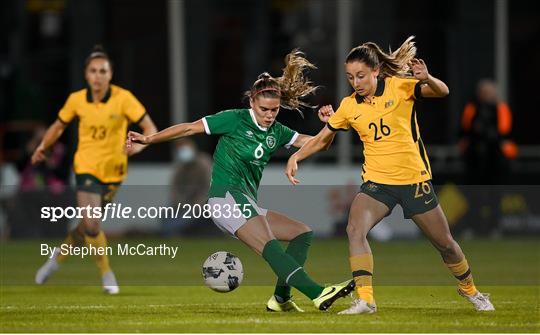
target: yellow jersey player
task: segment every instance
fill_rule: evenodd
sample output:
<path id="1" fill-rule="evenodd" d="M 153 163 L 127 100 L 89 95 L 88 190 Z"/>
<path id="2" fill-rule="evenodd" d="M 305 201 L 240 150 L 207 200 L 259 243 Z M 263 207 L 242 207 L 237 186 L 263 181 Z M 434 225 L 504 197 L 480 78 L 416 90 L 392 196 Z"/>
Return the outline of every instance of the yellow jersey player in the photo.
<path id="1" fill-rule="evenodd" d="M 354 90 L 353 94 L 343 99 L 338 109 L 318 135 L 308 142 L 288 160 L 286 174 L 293 185 L 299 182 L 295 177 L 298 168 L 297 163 L 329 145 L 333 139 L 336 131 L 354 129 L 364 144 L 365 162 L 362 167 L 363 183 L 351 206 L 347 229 L 351 270 L 355 281 L 358 297 L 351 306 L 339 314 L 370 314 L 376 312 L 372 283 L 373 258 L 367 237 L 369 231 L 399 204 L 403 207 L 405 217 L 414 221 L 440 253 L 446 265 L 458 281 L 458 293 L 472 303 L 477 311 L 495 310 L 488 296 L 479 292 L 475 286 L 468 263 L 460 247 L 452 237 L 446 218 L 439 204 L 431 182 L 431 169 L 420 134 L 416 116 L 415 104 L 423 98 L 444 97 L 450 93 L 445 83 L 429 74 L 427 67 L 423 60 L 414 58 L 417 50 L 410 36 L 397 50 L 391 53 L 384 53 L 377 44 L 369 42 L 352 49 L 346 59 L 345 66 L 347 79 Z M 332 106 L 323 106 L 320 111 L 327 113 L 332 111 Z"/>
<path id="2" fill-rule="evenodd" d="M 57 119 L 48 129 L 32 157 L 32 163 L 37 164 L 45 160 L 47 151 L 60 137 L 69 123 L 78 117 L 78 144 L 73 163 L 77 187 L 77 206 L 82 207 L 101 207 L 112 200 L 121 183 L 127 175 L 127 157 L 143 150 L 144 145 L 135 145 L 127 151 L 124 145 L 129 124 L 136 123 L 145 134 L 149 135 L 158 131 L 143 106 L 130 91 L 111 84 L 112 74 L 112 65 L 110 57 L 97 45 L 85 61 L 85 78 L 87 82 L 87 88 L 72 93 L 59 113 Z M 69 246 L 92 246 L 96 248 L 107 248 L 107 240 L 100 226 L 101 220 L 82 210 L 83 218 L 77 227 L 69 233 L 62 245 Z M 119 289 L 115 276 L 110 267 L 108 255 L 95 255 L 96 265 L 101 273 L 104 292 L 117 295 Z M 43 284 L 59 267 L 68 255 L 56 247 L 53 255 L 38 271 L 35 278 L 36 284 Z"/>

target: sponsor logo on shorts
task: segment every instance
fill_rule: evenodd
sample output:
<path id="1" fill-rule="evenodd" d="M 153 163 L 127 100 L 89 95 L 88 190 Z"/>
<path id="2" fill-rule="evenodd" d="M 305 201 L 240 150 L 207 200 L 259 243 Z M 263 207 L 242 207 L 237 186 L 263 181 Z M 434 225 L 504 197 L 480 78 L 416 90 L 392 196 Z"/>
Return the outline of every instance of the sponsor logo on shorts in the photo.
<path id="1" fill-rule="evenodd" d="M 368 183 L 367 185 L 367 189 L 374 192 L 378 190 L 378 185 L 373 183 Z"/>

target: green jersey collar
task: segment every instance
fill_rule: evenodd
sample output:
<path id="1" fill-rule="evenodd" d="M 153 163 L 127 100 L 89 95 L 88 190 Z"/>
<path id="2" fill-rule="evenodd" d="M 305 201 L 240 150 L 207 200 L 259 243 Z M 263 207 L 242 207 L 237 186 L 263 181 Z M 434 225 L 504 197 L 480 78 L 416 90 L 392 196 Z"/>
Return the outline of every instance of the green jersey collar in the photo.
<path id="1" fill-rule="evenodd" d="M 256 120 L 254 113 L 254 112 L 250 107 L 249 112 L 251 117 L 253 122 L 254 122 L 254 123 L 259 129 L 263 131 L 267 131 L 268 129 L 269 128 L 261 127 Z"/>

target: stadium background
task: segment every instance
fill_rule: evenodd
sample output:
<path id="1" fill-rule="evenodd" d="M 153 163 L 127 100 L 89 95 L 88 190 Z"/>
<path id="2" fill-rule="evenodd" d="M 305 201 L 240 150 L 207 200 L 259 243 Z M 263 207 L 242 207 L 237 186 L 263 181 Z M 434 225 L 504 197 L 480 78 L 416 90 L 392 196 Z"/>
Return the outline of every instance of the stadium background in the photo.
<path id="1" fill-rule="evenodd" d="M 377 2 L 377 7 L 366 1 L 160 1 L 150 4 L 146 1 L 50 1 L 30 0 L 2 2 L 1 111 L 0 141 L 2 149 L 1 180 L 5 195 L 17 189 L 18 177 L 13 165 L 24 158 L 24 147 L 37 125 L 52 123 L 69 92 L 84 88 L 83 61 L 94 44 L 102 43 L 114 61 L 113 82 L 130 90 L 143 102 L 159 129 L 184 121 L 190 121 L 221 110 L 243 106 L 242 95 L 260 72 L 268 71 L 274 75 L 280 75 L 283 56 L 294 47 L 299 47 L 319 68 L 310 74 L 314 82 L 323 86 L 310 101 L 315 105 L 336 104 L 351 91 L 342 70 L 343 57 L 351 47 L 370 39 L 385 47 L 397 47 L 408 35 L 415 35 L 420 57 L 426 58 L 430 71 L 449 83 L 452 92 L 448 98 L 422 102 L 417 114 L 432 166 L 435 185 L 465 184 L 468 172 L 458 149 L 461 113 L 466 102 L 474 96 L 476 83 L 483 78 L 494 78 L 499 84 L 501 98 L 509 102 L 514 114 L 514 125 L 511 137 L 521 149 L 518 158 L 510 162 L 499 184 L 530 185 L 525 196 L 510 194 L 508 199 L 480 199 L 489 186 L 461 189 L 470 209 L 507 202 L 511 215 L 535 208 L 526 198 L 540 182 L 540 141 L 532 99 L 538 70 L 534 65 L 540 54 L 538 12 L 531 10 L 524 1 L 445 1 L 441 2 L 415 1 L 412 5 L 390 0 Z M 360 183 L 358 171 L 363 159 L 358 137 L 351 132 L 339 136 L 330 151 L 317 155 L 304 164 L 304 185 L 356 185 Z M 165 189 L 171 182 L 174 143 L 154 147 L 131 159 L 130 172 L 126 185 L 150 185 Z M 298 112 L 284 110 L 279 116 L 280 121 L 302 132 L 314 134 L 322 127 L 311 110 L 304 110 L 305 119 Z M 287 185 L 280 171 L 290 152 L 282 149 L 274 158 L 265 175 L 262 185 Z M 76 147 L 76 124 L 72 124 L 62 139 L 68 150 L 57 173 L 69 181 L 71 157 Z M 212 153 L 217 138 L 202 135 L 195 138 L 202 151 Z M 538 216 L 534 215 L 523 226 L 539 231 Z M 317 214 L 332 221 L 331 203 Z M 325 188 L 314 201 L 329 202 L 326 193 L 337 191 Z M 464 197 L 451 191 L 451 201 Z M 8 237 L 4 216 L 2 233 Z M 328 222 L 319 222 L 322 232 Z M 500 208 L 493 208 L 492 213 L 500 213 Z M 162 203 L 168 199 L 162 192 Z"/>
<path id="2" fill-rule="evenodd" d="M 501 295 L 507 291 L 533 306 L 532 316 L 518 324 L 511 313 L 491 324 L 485 318 L 480 331 L 503 331 L 513 325 L 512 331 L 540 330 L 538 317 L 540 272 L 539 234 L 540 230 L 540 138 L 537 131 L 536 85 L 540 55 L 540 13 L 525 1 L 399 1 L 297 0 L 232 1 L 190 0 L 182 1 L 106 0 L 6 0 L 1 2 L 0 93 L 0 232 L 2 247 L 2 331 L 78 331 L 82 329 L 54 322 L 52 328 L 42 328 L 42 319 L 56 313 L 58 305 L 42 309 L 37 317 L 31 306 L 49 303 L 49 295 L 31 286 L 34 272 L 42 261 L 35 248 L 43 241 L 58 242 L 72 222 L 65 221 L 53 225 L 40 220 L 37 210 L 44 200 L 63 205 L 72 204 L 72 192 L 55 199 L 46 187 L 21 196 L 17 166 L 24 157 L 24 148 L 37 126 L 51 124 L 70 92 L 84 87 L 83 64 L 93 44 L 103 44 L 114 62 L 113 82 L 132 91 L 144 104 L 159 129 L 226 109 L 243 106 L 242 95 L 263 70 L 279 76 L 285 53 L 298 46 L 318 68 L 309 77 L 323 88 L 309 101 L 315 105 L 336 104 L 351 91 L 343 73 L 343 59 L 350 48 L 369 40 L 395 48 L 409 35 L 415 35 L 420 57 L 425 59 L 431 73 L 444 80 L 450 88 L 450 97 L 421 104 L 417 115 L 441 200 L 456 236 L 462 240 L 485 284 Z M 278 152 L 264 174 L 260 196 L 264 207 L 280 210 L 313 226 L 318 236 L 333 239 L 315 241 L 311 271 L 328 283 L 347 273 L 344 225 L 347 204 L 360 182 L 361 146 L 355 134 L 340 134 L 332 148 L 301 164 L 303 186 L 291 189 L 282 173 L 289 151 Z M 147 329 L 133 322 L 115 331 L 182 331 L 162 324 L 178 325 L 174 307 L 185 301 L 168 300 L 167 285 L 201 285 L 197 267 L 209 253 L 221 248 L 238 253 L 247 264 L 247 295 L 259 285 L 271 285 L 269 272 L 249 250 L 222 236 L 211 226 L 201 231 L 176 233 L 165 238 L 185 247 L 183 262 L 191 271 L 163 259 L 154 263 L 149 259 L 114 259 L 123 286 L 146 285 L 157 307 L 168 304 L 160 322 L 149 320 Z M 510 162 L 501 185 L 465 185 L 468 172 L 458 148 L 462 107 L 474 95 L 476 83 L 484 77 L 498 81 L 501 97 L 509 103 L 514 115 L 512 138 L 519 146 L 519 156 Z M 380 263 L 375 263 L 387 296 L 395 296 L 400 285 L 453 285 L 444 268 L 426 269 L 421 263 L 438 264 L 437 256 L 412 223 L 403 220 L 398 207 L 372 235 Z M 129 176 L 118 195 L 117 202 L 134 206 L 167 205 L 174 166 L 174 143 L 156 146 L 130 159 Z M 108 222 L 104 227 L 113 243 L 130 240 L 159 244 L 163 235 L 161 220 L 136 220 Z M 70 285 L 94 285 L 92 265 L 70 262 L 68 270 L 52 283 L 54 288 L 70 297 Z M 298 112 L 282 110 L 278 120 L 304 133 L 315 134 L 322 126 L 311 110 L 303 110 L 305 119 Z M 204 290 L 187 293 L 174 288 L 181 297 L 197 296 L 201 302 L 232 309 L 230 298 L 249 305 L 259 304 L 235 292 L 235 298 L 217 297 Z M 76 124 L 71 125 L 61 140 L 68 150 L 57 172 L 60 177 L 73 184 L 69 165 L 76 146 Z M 396 321 L 393 328 L 367 328 L 372 331 L 455 331 L 453 327 L 423 328 L 422 323 L 402 329 Z M 323 328 L 333 321 L 325 317 L 323 324 L 313 318 L 314 331 L 354 331 L 354 323 L 338 328 Z M 194 140 L 203 152 L 212 153 L 217 138 L 198 135 Z M 144 299 L 133 298 L 135 317 L 145 317 Z M 318 265 L 343 260 L 332 275 L 321 270 Z M 242 332 L 241 319 L 225 330 Z M 405 249 L 422 258 L 396 257 Z M 15 303 L 30 291 L 36 300 Z M 140 268 L 156 268 L 140 277 Z M 418 272 L 431 280 L 413 280 Z M 502 267 L 519 277 L 499 273 Z M 252 331 L 285 331 L 262 327 Z M 81 331 L 95 331 L 86 322 Z M 91 302 L 92 290 L 82 291 Z M 417 261 L 418 265 L 407 268 L 402 265 Z M 192 324 L 182 329 L 200 331 Z M 97 331 L 111 330 L 104 324 Z M 461 331 L 479 331 L 464 326 Z M 122 310 L 124 301 L 113 307 Z M 394 269 L 394 261 L 401 261 L 401 265 Z M 441 304 L 429 302 L 436 310 Z M 96 307 L 95 318 L 103 311 Z M 515 285 L 523 291 L 510 291 Z M 220 331 L 212 327 L 202 331 Z M 517 314 L 531 311 L 517 309 Z"/>

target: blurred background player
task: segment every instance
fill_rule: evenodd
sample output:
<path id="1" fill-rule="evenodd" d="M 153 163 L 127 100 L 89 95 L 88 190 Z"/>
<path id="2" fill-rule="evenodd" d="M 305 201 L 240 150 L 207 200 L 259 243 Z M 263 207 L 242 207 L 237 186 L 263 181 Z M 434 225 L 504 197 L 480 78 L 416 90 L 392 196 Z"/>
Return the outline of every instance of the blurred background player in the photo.
<path id="1" fill-rule="evenodd" d="M 87 58 L 85 64 L 85 76 L 87 88 L 72 93 L 59 113 L 56 121 L 49 127 L 32 156 L 32 163 L 37 164 L 47 159 L 47 150 L 54 145 L 67 127 L 75 118 L 79 118 L 78 135 L 78 144 L 73 163 L 77 187 L 77 207 L 101 207 L 112 200 L 121 183 L 127 175 L 127 157 L 143 150 L 145 146 L 140 144 L 133 145 L 127 151 L 124 146 L 128 125 L 135 122 L 147 135 L 157 132 L 156 127 L 143 106 L 129 91 L 111 84 L 113 72 L 111 59 L 100 46 L 96 46 Z M 107 240 L 100 226 L 101 218 L 89 217 L 83 212 L 83 218 L 76 228 L 69 233 L 63 244 L 78 246 L 91 245 L 97 248 L 107 246 Z M 104 292 L 117 295 L 119 289 L 115 276 L 110 267 L 107 255 L 95 255 L 95 261 L 101 275 Z M 68 256 L 60 254 L 57 247 L 55 254 L 36 273 L 35 280 L 36 284 L 44 284 Z"/>
<path id="2" fill-rule="evenodd" d="M 490 185 L 505 184 L 510 170 L 509 160 L 517 157 L 517 146 L 509 138 L 512 128 L 512 112 L 508 105 L 499 99 L 496 83 L 489 79 L 482 79 L 477 83 L 476 95 L 474 99 L 465 105 L 461 119 L 461 128 L 462 138 L 460 142 L 460 148 L 464 156 L 467 174 L 466 183 L 471 184 Z"/>
<path id="3" fill-rule="evenodd" d="M 450 93 L 445 83 L 429 74 L 424 60 L 414 58 L 416 54 L 413 37 L 409 37 L 396 51 L 387 54 L 375 43 L 369 42 L 352 49 L 346 58 L 345 67 L 347 79 L 355 92 L 342 100 L 340 107 L 316 137 L 291 156 L 287 165 L 286 173 L 293 186 L 299 183 L 294 177 L 298 168 L 297 163 L 329 145 L 338 130 L 348 130 L 352 127 L 358 134 L 364 144 L 363 184 L 351 207 L 347 229 L 349 241 L 350 264 L 358 297 L 349 308 L 339 314 L 371 314 L 377 310 L 373 294 L 372 280 L 373 270 L 373 257 L 367 238 L 368 232 L 399 204 L 403 207 L 405 218 L 411 218 L 439 251 L 446 265 L 458 280 L 458 293 L 467 299 L 480 311 L 494 310 L 489 298 L 476 289 L 469 266 L 461 249 L 450 233 L 447 221 L 435 195 L 431 181 L 431 170 L 416 119 L 415 103 L 423 98 L 432 97 L 444 97 Z M 332 111 L 331 105 L 320 108 L 324 112 Z M 414 77 L 410 78 L 410 70 Z"/>
<path id="4" fill-rule="evenodd" d="M 315 68 L 299 51 L 294 51 L 286 56 L 286 64 L 282 77 L 274 78 L 267 73 L 261 74 L 246 94 L 251 108 L 226 110 L 191 123 L 181 123 L 149 136 L 130 131 L 125 145 L 129 148 L 133 143 L 150 144 L 168 141 L 205 132 L 209 135 L 221 135 L 214 153 L 214 161 L 208 203 L 211 207 L 213 221 L 219 228 L 242 241 L 265 259 L 278 277 L 278 281 L 274 294 L 267 303 L 267 310 L 283 312 L 302 311 L 293 301 L 291 295 L 291 287 L 295 287 L 312 300 L 316 308 L 323 310 L 328 309 L 336 299 L 347 295 L 354 287 L 353 281 L 331 286 L 325 288 L 313 281 L 303 269 L 313 234 L 311 229 L 303 223 L 293 220 L 282 214 L 259 207 L 257 203 L 257 192 L 263 171 L 273 153 L 279 148 L 293 146 L 299 148 L 309 140 L 311 136 L 298 133 L 276 121 L 280 106 L 289 109 L 297 109 L 301 106 L 307 106 L 300 99 L 314 92 L 316 88 L 303 75 L 304 69 Z M 318 113 L 321 121 L 326 122 L 330 114 Z M 285 252 L 278 240 L 290 242 Z"/>

